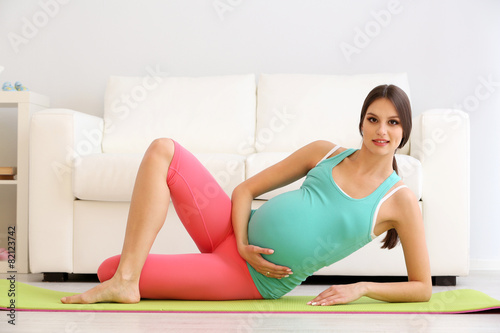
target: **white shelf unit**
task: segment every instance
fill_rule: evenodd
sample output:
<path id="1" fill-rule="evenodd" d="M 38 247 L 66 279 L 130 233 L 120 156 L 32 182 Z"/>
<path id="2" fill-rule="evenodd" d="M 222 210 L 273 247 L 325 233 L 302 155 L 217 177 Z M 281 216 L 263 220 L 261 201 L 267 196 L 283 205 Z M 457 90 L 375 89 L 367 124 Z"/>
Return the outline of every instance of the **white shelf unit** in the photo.
<path id="1" fill-rule="evenodd" d="M 17 185 L 18 183 L 18 181 L 16 180 L 0 180 L 0 185 Z"/>
<path id="2" fill-rule="evenodd" d="M 29 273 L 28 240 L 29 216 L 28 200 L 29 188 L 29 131 L 31 115 L 35 112 L 48 108 L 50 103 L 49 98 L 45 96 L 29 91 L 20 92 L 16 91 L 0 91 L 0 113 L 2 108 L 17 108 L 17 180 L 0 180 L 0 186 L 16 186 L 16 223 L 15 266 L 14 271 L 21 273 Z M 5 262 L 1 262 L 0 267 L 0 272 L 5 272 L 7 266 Z M 5 234 L 8 230 L 2 231 Z"/>

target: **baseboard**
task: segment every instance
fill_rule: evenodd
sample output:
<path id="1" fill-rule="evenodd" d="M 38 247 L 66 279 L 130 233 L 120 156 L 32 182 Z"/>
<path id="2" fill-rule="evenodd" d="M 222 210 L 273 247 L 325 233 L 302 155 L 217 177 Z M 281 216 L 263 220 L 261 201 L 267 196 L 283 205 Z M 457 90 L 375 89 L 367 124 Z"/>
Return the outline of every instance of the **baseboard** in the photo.
<path id="1" fill-rule="evenodd" d="M 485 270 L 488 271 L 500 271 L 500 260 L 495 260 L 475 259 L 470 259 L 470 270 L 473 271 Z"/>
<path id="2" fill-rule="evenodd" d="M 313 275 L 308 277 L 302 284 L 321 284 L 325 285 L 340 284 L 347 284 L 354 283 L 362 281 L 379 282 L 403 282 L 408 281 L 408 276 L 333 276 L 317 275 Z M 456 276 L 432 276 L 432 286 L 456 286 Z"/>

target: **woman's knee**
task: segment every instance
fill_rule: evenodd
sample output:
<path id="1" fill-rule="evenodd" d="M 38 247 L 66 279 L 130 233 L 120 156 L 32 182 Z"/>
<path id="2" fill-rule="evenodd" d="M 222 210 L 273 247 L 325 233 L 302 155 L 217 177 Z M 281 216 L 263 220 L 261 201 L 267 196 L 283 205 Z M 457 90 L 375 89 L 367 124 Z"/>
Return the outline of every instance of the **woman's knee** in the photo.
<path id="1" fill-rule="evenodd" d="M 175 147 L 174 140 L 167 138 L 160 138 L 153 140 L 148 149 L 146 153 L 146 156 L 151 158 L 154 157 L 170 162 L 173 158 Z"/>
<path id="2" fill-rule="evenodd" d="M 101 283 L 110 279 L 113 277 L 117 269 L 120 259 L 120 255 L 118 255 L 107 259 L 100 265 L 97 272 L 98 278 Z"/>

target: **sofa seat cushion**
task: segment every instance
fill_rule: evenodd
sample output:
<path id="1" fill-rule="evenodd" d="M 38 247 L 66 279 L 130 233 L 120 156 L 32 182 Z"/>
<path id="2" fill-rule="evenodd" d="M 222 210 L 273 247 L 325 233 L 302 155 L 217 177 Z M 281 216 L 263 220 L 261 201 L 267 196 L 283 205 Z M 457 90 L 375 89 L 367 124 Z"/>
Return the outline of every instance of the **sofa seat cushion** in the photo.
<path id="1" fill-rule="evenodd" d="M 414 193 L 419 200 L 421 199 L 422 191 L 422 184 L 423 180 L 422 173 L 422 166 L 420 161 L 408 155 L 396 154 L 396 159 L 398 164 L 399 174 L 403 181 Z M 249 156 L 246 161 L 246 177 L 248 178 L 254 175 L 268 167 L 282 160 L 291 154 L 290 153 L 280 152 L 264 152 L 260 153 L 256 153 Z M 301 178 L 293 183 L 266 193 L 256 198 L 262 200 L 267 200 L 279 194 L 289 191 L 299 189 L 305 178 Z"/>
<path id="2" fill-rule="evenodd" d="M 119 154 L 106 153 L 102 154 L 94 154 L 83 157 L 74 167 L 73 192 L 74 196 L 78 199 L 84 200 L 105 201 L 120 201 L 125 202 L 130 201 L 137 172 L 143 156 L 143 154 Z M 234 188 L 245 179 L 245 167 L 244 156 L 232 154 L 217 154 L 201 153 L 199 154 L 194 154 L 216 179 L 226 193 L 230 196 Z"/>

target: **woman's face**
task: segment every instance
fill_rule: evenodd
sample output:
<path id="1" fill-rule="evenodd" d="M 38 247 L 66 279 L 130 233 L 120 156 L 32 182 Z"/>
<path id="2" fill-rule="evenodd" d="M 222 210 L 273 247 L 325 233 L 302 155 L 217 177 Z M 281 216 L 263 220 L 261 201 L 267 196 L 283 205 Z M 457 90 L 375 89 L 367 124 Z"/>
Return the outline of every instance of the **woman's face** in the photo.
<path id="1" fill-rule="evenodd" d="M 368 108 L 362 125 L 363 139 L 363 143 L 369 150 L 378 155 L 394 154 L 395 151 L 401 143 L 403 136 L 403 129 L 396 109 L 390 100 L 386 98 L 379 98 L 372 103 Z"/>

